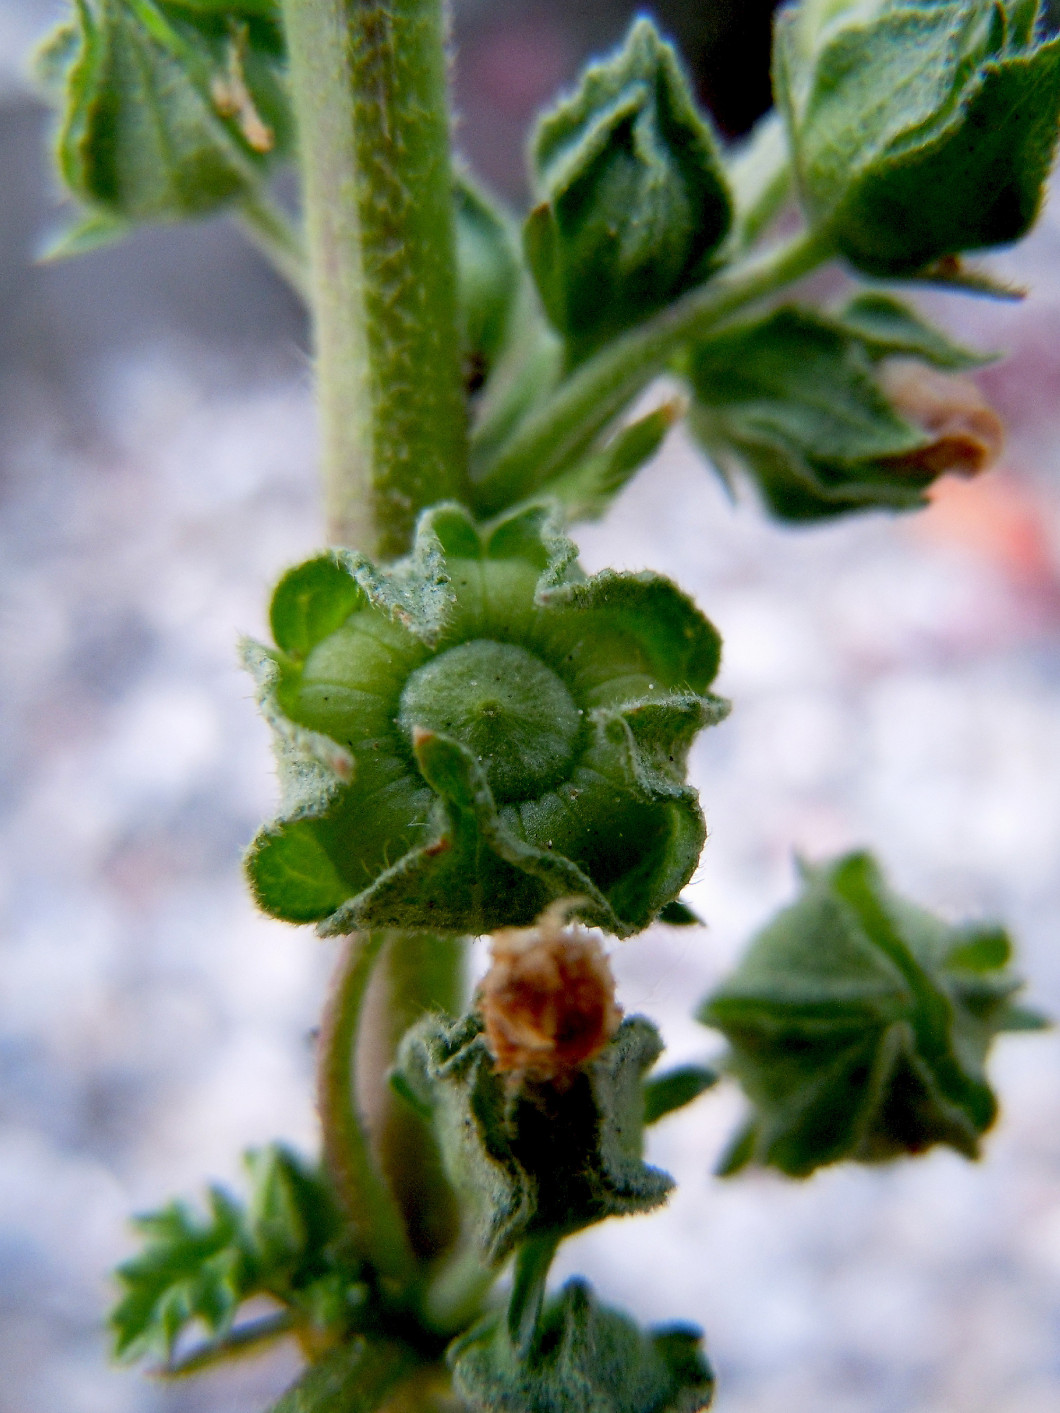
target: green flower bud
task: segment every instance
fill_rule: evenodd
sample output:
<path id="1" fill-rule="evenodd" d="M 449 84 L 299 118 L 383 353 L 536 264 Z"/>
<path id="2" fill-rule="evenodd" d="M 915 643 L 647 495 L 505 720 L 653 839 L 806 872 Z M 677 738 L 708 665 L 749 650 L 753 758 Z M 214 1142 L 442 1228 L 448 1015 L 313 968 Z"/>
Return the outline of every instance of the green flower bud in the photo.
<path id="1" fill-rule="evenodd" d="M 317 921 L 323 933 L 389 926 L 469 934 L 530 922 L 558 897 L 578 897 L 581 916 L 621 936 L 643 927 L 679 892 L 696 865 L 705 832 L 695 793 L 684 781 L 687 750 L 698 729 L 723 717 L 727 705 L 707 692 L 719 663 L 720 641 L 714 629 L 670 582 L 652 574 L 581 574 L 572 543 L 554 532 L 548 511 L 535 506 L 481 533 L 459 506 L 441 506 L 423 516 L 412 556 L 382 571 L 355 554 L 332 552 L 288 572 L 276 590 L 271 611 L 276 651 L 250 645 L 246 660 L 259 679 L 263 707 L 275 731 L 284 796 L 282 817 L 260 833 L 247 858 L 251 887 L 265 911 L 294 922 Z"/>
<path id="2" fill-rule="evenodd" d="M 935 0 L 877 0 L 840 9 L 817 29 L 805 26 L 800 6 L 788 6 L 778 21 L 775 60 L 777 99 L 788 126 L 802 200 L 809 219 L 859 269 L 879 277 L 913 275 L 962 252 L 1011 243 L 1026 234 L 1038 213 L 1060 130 L 1060 40 L 1035 43 L 1038 4 L 1024 0 Z"/>
<path id="3" fill-rule="evenodd" d="M 945 1143 L 970 1158 L 978 1157 L 980 1137 L 995 1119 L 997 1105 L 983 1069 L 992 1038 L 1000 1031 L 1039 1028 L 1041 1019 L 1011 1001 L 1021 984 L 1005 970 L 1012 954 L 1008 937 L 996 927 L 950 926 L 890 892 L 871 857 L 854 853 L 826 866 L 805 869 L 804 894 L 760 933 L 734 975 L 705 1002 L 699 1019 L 725 1033 L 732 1049 L 727 1063 L 753 1105 L 754 1115 L 722 1164 L 731 1173 L 750 1162 L 771 1165 L 796 1178 L 841 1159 L 876 1163 Z"/>
<path id="4" fill-rule="evenodd" d="M 503 1318 L 491 1316 L 453 1343 L 447 1354 L 457 1393 L 471 1413 L 617 1413 L 698 1413 L 712 1403 L 715 1376 L 703 1353 L 701 1331 L 684 1324 L 641 1330 L 626 1314 L 598 1303 L 586 1281 L 572 1280 L 544 1304 L 530 1348 L 522 1349 L 512 1338 Z"/>
<path id="5" fill-rule="evenodd" d="M 184 219 L 211 212 L 257 188 L 277 162 L 291 154 L 292 126 L 284 76 L 284 44 L 277 6 L 270 0 L 171 0 L 165 4 L 135 4 L 128 0 L 77 0 L 72 21 L 56 29 L 37 58 L 40 81 L 61 111 L 56 153 L 64 183 L 91 211 L 86 234 L 78 229 L 64 254 L 96 238 L 113 238 L 130 223 Z"/>
<path id="6" fill-rule="evenodd" d="M 532 160 L 541 202 L 528 219 L 525 235 L 528 260 L 550 319 L 580 356 L 614 332 L 637 322 L 707 276 L 710 259 L 730 229 L 732 206 L 709 120 L 698 110 L 676 55 L 646 18 L 635 22 L 622 49 L 584 72 L 578 90 L 541 118 L 532 143 Z"/>

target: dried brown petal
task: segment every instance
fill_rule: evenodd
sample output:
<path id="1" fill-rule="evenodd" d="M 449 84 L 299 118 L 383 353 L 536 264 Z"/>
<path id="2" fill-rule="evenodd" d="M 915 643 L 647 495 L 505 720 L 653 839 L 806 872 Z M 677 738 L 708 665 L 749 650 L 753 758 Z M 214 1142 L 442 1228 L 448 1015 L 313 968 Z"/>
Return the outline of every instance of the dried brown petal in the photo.
<path id="1" fill-rule="evenodd" d="M 623 1014 L 615 1001 L 615 981 L 599 938 L 579 927 L 566 925 L 571 899 L 552 905 L 530 929 L 503 929 L 492 935 L 491 964 L 480 986 L 479 999 L 488 1044 L 498 1071 L 542 1081 L 558 1082 L 599 1053 L 614 1035 Z"/>
<path id="2" fill-rule="evenodd" d="M 949 473 L 974 477 L 998 460 L 1004 444 L 1004 423 L 972 380 L 937 371 L 913 359 L 892 359 L 883 364 L 880 371 L 881 386 L 898 412 L 932 438 L 928 444 L 914 451 L 884 460 L 889 468 L 934 476 Z"/>

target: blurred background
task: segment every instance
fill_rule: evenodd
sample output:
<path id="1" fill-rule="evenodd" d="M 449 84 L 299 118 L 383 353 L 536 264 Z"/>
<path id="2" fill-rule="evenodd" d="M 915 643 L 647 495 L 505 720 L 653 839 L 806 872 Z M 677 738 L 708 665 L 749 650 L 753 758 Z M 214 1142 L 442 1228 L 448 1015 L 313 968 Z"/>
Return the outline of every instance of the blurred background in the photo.
<path id="1" fill-rule="evenodd" d="M 0 0 L 0 912 L 0 1413 L 259 1413 L 296 1370 L 285 1351 L 189 1383 L 165 1385 L 109 1365 L 102 1323 L 110 1268 L 133 1249 L 126 1214 L 237 1176 L 241 1149 L 281 1135 L 313 1151 L 312 1035 L 334 947 L 255 915 L 241 887 L 240 853 L 274 802 L 267 738 L 234 655 L 237 633 L 263 633 L 266 586 L 320 540 L 305 322 L 298 305 L 225 221 L 143 233 L 125 245 L 66 264 L 34 266 L 32 254 L 59 219 L 46 153 L 47 117 L 25 81 L 26 52 L 64 8 L 57 0 Z M 794 851 L 818 858 L 857 844 L 875 849 L 898 887 L 950 917 L 998 916 L 1018 935 L 1034 1002 L 1060 1016 L 1060 208 L 1054 203 L 1030 242 L 994 264 L 1032 292 L 1021 306 L 932 297 L 924 305 L 959 336 L 1011 354 L 980 378 L 1011 426 L 1004 466 L 978 484 L 944 484 L 926 513 L 786 532 L 767 523 L 749 499 L 734 505 L 679 435 L 601 524 L 580 533 L 587 566 L 657 567 L 680 579 L 724 632 L 731 721 L 705 735 L 693 761 L 713 834 L 690 894 L 708 929 L 651 932 L 615 949 L 624 1007 L 658 1017 L 675 1058 L 705 1057 L 718 1046 L 687 1014 L 766 917 L 794 894 Z M 800 1185 L 761 1175 L 719 1184 L 709 1172 L 740 1111 L 738 1096 L 722 1089 L 653 1132 L 651 1156 L 682 1183 L 664 1213 L 599 1229 L 565 1246 L 558 1275 L 580 1269 L 644 1320 L 691 1318 L 705 1326 L 724 1413 L 1054 1413 L 1060 1405 L 1060 1039 L 1050 1035 L 1002 1039 L 992 1069 L 1005 1111 L 979 1166 L 945 1152 L 883 1170 L 836 1168 Z M 626 26 L 632 7 L 617 0 L 459 0 L 455 68 L 461 146 L 488 181 L 517 205 L 524 197 L 522 146 L 529 115 Z M 735 137 L 768 105 L 769 5 L 740 0 L 669 0 L 654 11 L 680 43 L 722 130 Z"/>

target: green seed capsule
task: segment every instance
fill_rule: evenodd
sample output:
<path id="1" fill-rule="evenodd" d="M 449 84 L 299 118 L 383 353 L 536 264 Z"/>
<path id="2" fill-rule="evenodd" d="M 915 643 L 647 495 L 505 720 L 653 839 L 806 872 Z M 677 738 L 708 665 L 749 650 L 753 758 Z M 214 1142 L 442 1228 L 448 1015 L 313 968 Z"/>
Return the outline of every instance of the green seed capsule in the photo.
<path id="1" fill-rule="evenodd" d="M 582 897 L 584 917 L 622 936 L 645 926 L 680 891 L 696 864 L 705 834 L 696 796 L 684 780 L 687 749 L 699 728 L 721 718 L 727 706 L 706 691 L 717 672 L 720 644 L 715 630 L 670 582 L 655 575 L 581 574 L 571 542 L 556 534 L 541 506 L 510 516 L 483 534 L 458 507 L 443 506 L 426 513 L 411 557 L 382 571 L 356 555 L 334 552 L 291 570 L 276 589 L 271 614 L 277 650 L 248 647 L 247 661 L 259 678 L 264 711 L 275 729 L 284 799 L 281 818 L 259 834 L 247 861 L 252 888 L 265 910 L 292 921 L 317 921 L 325 932 L 388 926 L 466 933 L 529 923 L 557 897 Z"/>

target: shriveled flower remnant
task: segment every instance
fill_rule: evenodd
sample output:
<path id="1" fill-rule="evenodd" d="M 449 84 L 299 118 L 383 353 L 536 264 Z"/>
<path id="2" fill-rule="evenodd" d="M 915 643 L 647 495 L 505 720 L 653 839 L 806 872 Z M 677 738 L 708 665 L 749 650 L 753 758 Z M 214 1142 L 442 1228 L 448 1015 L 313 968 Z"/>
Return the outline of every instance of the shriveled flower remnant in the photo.
<path id="1" fill-rule="evenodd" d="M 615 1035 L 623 1013 L 616 1003 L 614 977 L 599 938 L 588 930 L 567 924 L 571 900 L 563 900 L 547 909 L 532 928 L 501 930 L 491 940 L 491 965 L 480 987 L 479 1005 L 485 1024 L 486 1039 L 498 1072 L 562 1085 L 583 1064 L 597 1055 Z"/>

